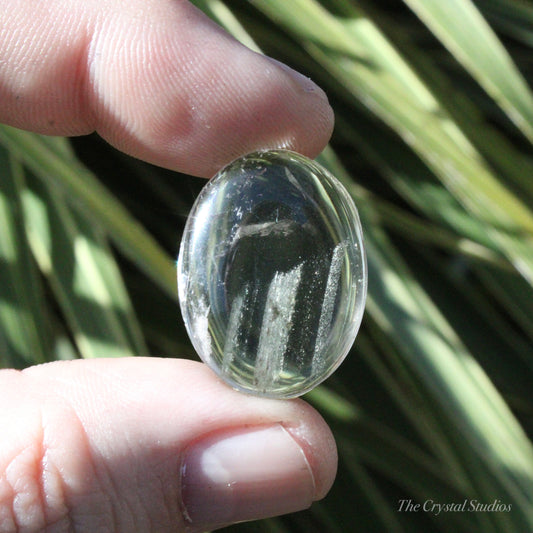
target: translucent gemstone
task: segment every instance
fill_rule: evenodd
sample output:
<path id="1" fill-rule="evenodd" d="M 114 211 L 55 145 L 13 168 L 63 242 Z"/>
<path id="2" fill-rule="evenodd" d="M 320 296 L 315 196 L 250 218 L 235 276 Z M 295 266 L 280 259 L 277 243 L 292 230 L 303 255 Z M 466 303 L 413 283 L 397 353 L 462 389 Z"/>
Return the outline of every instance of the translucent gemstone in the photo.
<path id="1" fill-rule="evenodd" d="M 228 383 L 239 390 L 267 397 L 286 398 L 296 397 L 310 390 L 329 376 L 338 366 L 351 348 L 361 321 L 366 295 L 367 272 L 359 217 L 353 201 L 340 182 L 314 161 L 289 151 L 269 151 L 250 154 L 231 163 L 207 183 L 195 202 L 185 228 L 178 261 L 178 283 L 180 303 L 185 324 L 193 344 L 203 361 Z"/>

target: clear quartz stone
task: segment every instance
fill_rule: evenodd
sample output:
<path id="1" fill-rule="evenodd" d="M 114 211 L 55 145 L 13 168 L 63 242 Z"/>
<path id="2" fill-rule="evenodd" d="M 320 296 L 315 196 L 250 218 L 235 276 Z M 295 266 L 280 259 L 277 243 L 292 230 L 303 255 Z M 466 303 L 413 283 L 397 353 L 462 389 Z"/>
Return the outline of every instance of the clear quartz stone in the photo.
<path id="1" fill-rule="evenodd" d="M 360 221 L 353 201 L 340 182 L 315 162 L 293 152 L 280 150 L 253 153 L 231 163 L 207 183 L 193 206 L 184 231 L 178 261 L 178 284 L 180 304 L 185 324 L 193 344 L 202 359 L 224 380 L 238 390 L 272 398 L 289 398 L 302 395 L 331 375 L 348 353 L 355 339 L 362 317 L 366 296 L 367 272 Z"/>

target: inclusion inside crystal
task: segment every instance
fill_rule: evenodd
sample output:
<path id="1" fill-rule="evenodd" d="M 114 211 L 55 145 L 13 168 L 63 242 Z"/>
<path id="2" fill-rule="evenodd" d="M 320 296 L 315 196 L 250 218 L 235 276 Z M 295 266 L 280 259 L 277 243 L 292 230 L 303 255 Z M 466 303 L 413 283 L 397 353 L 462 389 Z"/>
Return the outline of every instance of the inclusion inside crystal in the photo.
<path id="1" fill-rule="evenodd" d="M 185 324 L 195 348 L 203 360 L 220 376 L 236 389 L 265 396 L 289 398 L 303 394 L 328 377 L 345 357 L 354 340 L 361 321 L 366 294 L 366 266 L 360 223 L 355 205 L 342 185 L 318 164 L 298 154 L 286 151 L 271 151 L 251 154 L 235 161 L 216 175 L 203 189 L 191 211 L 183 236 L 178 263 L 178 281 L 180 301 Z"/>

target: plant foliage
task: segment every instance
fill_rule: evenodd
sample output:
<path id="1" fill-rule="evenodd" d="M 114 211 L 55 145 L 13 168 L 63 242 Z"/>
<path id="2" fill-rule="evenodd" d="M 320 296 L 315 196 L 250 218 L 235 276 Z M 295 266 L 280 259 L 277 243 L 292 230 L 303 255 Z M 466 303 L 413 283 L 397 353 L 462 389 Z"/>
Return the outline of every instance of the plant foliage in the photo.
<path id="1" fill-rule="evenodd" d="M 280 59 L 316 80 L 326 91 L 338 117 L 332 141 L 319 160 L 344 182 L 358 204 L 365 234 L 370 274 L 368 303 L 363 326 L 350 355 L 332 379 L 306 396 L 324 415 L 336 435 L 340 456 L 338 480 L 328 497 L 305 512 L 249 525 L 234 526 L 231 530 L 276 532 L 417 531 L 533 532 L 533 398 L 533 91 L 533 3 L 529 0 L 407 0 L 403 3 L 383 0 L 254 0 L 247 2 L 196 0 L 196 4 L 245 44 Z M 0 365 L 18 368 L 55 359 L 151 354 L 195 357 L 180 322 L 173 264 L 186 214 L 201 184 L 200 180 L 176 175 L 124 157 L 94 137 L 70 140 L 47 138 L 0 126 Z M 508 512 L 468 512 L 472 506 L 496 502 L 511 508 Z M 426 502 L 466 505 L 466 512 L 438 512 Z M 418 512 L 399 511 L 402 499 L 428 506 Z"/>

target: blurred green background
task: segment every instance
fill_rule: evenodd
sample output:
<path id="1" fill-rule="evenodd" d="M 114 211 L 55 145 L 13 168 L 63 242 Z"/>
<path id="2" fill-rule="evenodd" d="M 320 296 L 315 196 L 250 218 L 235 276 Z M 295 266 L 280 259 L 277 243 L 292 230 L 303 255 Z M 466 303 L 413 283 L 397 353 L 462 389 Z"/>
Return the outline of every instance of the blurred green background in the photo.
<path id="1" fill-rule="evenodd" d="M 370 276 L 368 304 L 362 328 L 350 355 L 333 377 L 305 397 L 325 416 L 336 436 L 340 456 L 338 478 L 329 496 L 306 512 L 226 529 L 237 532 L 533 532 L 533 192 L 533 3 L 529 0 L 253 0 L 196 0 L 196 4 L 247 45 L 259 49 L 310 76 L 325 89 L 336 112 L 336 131 L 320 161 L 344 182 L 359 207 L 366 240 Z M 47 360 L 150 354 L 195 357 L 184 330 L 177 303 L 174 264 L 185 218 L 204 181 L 158 169 L 118 153 L 95 136 L 73 139 L 46 138 L 1 126 L 0 139 L 0 365 L 20 368 Z M 466 504 L 466 512 L 399 512 L 401 499 L 415 503 Z M 471 505 L 496 503 L 511 507 L 510 512 L 470 511 Z"/>

